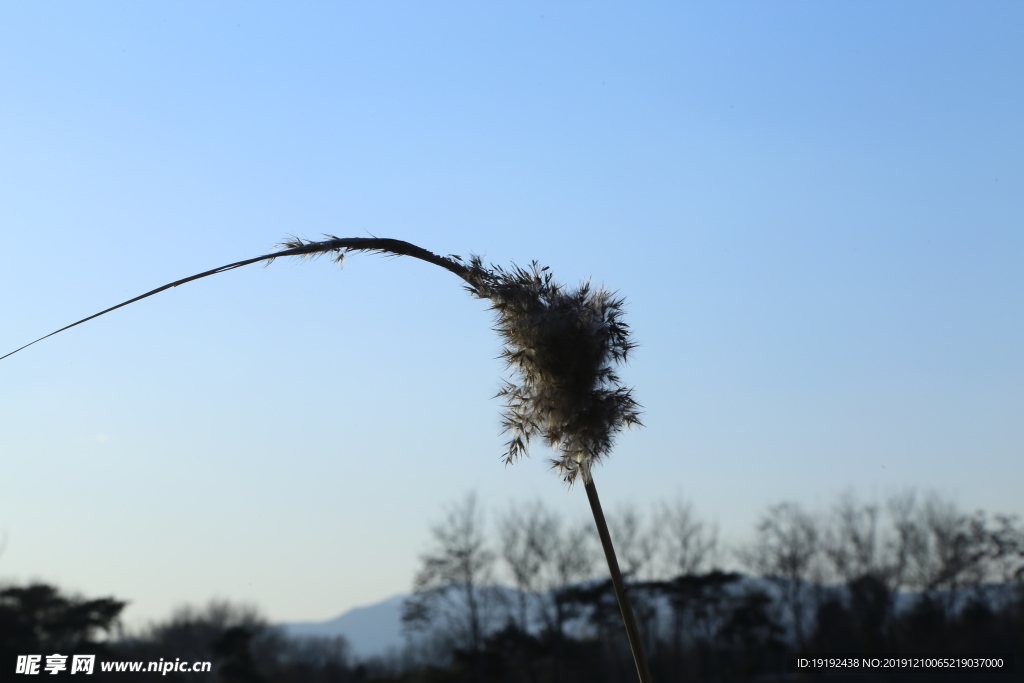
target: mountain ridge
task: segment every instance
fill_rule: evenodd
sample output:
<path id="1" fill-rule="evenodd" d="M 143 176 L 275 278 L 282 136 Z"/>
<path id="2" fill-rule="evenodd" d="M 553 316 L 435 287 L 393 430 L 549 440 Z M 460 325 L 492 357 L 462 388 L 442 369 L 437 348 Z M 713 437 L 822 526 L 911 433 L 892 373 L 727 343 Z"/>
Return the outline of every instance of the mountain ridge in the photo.
<path id="1" fill-rule="evenodd" d="M 401 624 L 401 605 L 410 595 L 406 593 L 395 595 L 375 603 L 350 609 L 335 617 L 324 621 L 288 622 L 276 624 L 290 637 L 331 636 L 344 636 L 348 641 L 354 656 L 358 658 L 367 658 L 384 654 L 388 649 L 400 647 L 403 643 Z"/>

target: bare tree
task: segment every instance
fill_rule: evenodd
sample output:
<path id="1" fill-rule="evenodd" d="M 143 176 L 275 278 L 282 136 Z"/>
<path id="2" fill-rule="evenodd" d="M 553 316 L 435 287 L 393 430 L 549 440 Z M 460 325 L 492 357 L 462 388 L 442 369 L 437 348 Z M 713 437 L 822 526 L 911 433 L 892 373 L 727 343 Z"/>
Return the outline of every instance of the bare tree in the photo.
<path id="1" fill-rule="evenodd" d="M 567 589 L 593 576 L 595 556 L 591 544 L 593 536 L 592 528 L 584 524 L 575 524 L 565 525 L 557 519 L 553 531 L 556 541 L 552 546 L 552 553 L 547 559 L 542 577 L 543 582 L 541 614 L 548 630 L 562 637 L 565 633 L 565 626 L 571 615 L 567 611 L 565 602 L 561 598 Z"/>
<path id="2" fill-rule="evenodd" d="M 871 504 L 860 505 L 851 492 L 842 494 L 833 511 L 832 522 L 825 535 L 825 552 L 839 578 L 845 582 L 869 575 L 888 581 L 892 570 L 887 564 L 883 554 L 879 507 Z"/>
<path id="3" fill-rule="evenodd" d="M 911 551 L 918 542 L 920 532 L 915 519 L 916 503 L 917 495 L 912 489 L 889 497 L 886 506 L 892 530 L 892 535 L 887 543 L 887 550 L 891 560 L 892 572 L 891 583 L 897 590 L 908 586 L 910 579 Z"/>
<path id="4" fill-rule="evenodd" d="M 469 493 L 462 502 L 448 508 L 444 521 L 432 527 L 433 547 L 421 557 L 422 565 L 414 580 L 414 595 L 403 604 L 403 622 L 410 631 L 422 631 L 441 625 L 453 645 L 473 653 L 479 652 L 492 621 L 496 604 L 493 580 L 494 553 L 488 549 L 483 532 L 483 513 L 479 510 L 475 495 Z"/>
<path id="5" fill-rule="evenodd" d="M 695 574 L 709 568 L 717 563 L 719 548 L 717 527 L 709 525 L 697 518 L 692 505 L 680 497 L 671 503 L 662 503 L 655 519 L 661 557 L 661 570 L 666 578 Z"/>
<path id="6" fill-rule="evenodd" d="M 594 535 L 593 528 L 583 524 L 567 524 L 539 500 L 527 506 L 519 505 L 509 510 L 499 523 L 499 530 L 502 546 L 502 555 L 518 590 L 518 622 L 524 630 L 533 624 L 532 614 L 540 619 L 543 627 L 550 633 L 563 635 L 566 623 L 570 616 L 560 597 L 564 590 L 592 576 L 594 565 L 594 556 L 591 544 Z"/>
<path id="7" fill-rule="evenodd" d="M 829 518 L 824 540 L 825 552 L 834 575 L 846 589 L 833 597 L 834 603 L 826 612 L 826 620 L 837 614 L 836 605 L 845 602 L 860 641 L 870 648 L 878 647 L 891 635 L 889 630 L 897 608 L 897 593 L 904 586 L 912 542 L 916 537 L 916 526 L 909 514 L 913 509 L 914 494 L 901 494 L 891 497 L 887 508 L 873 503 L 859 503 L 851 490 L 840 495 Z"/>
<path id="8" fill-rule="evenodd" d="M 932 493 L 922 504 L 913 508 L 913 515 L 903 523 L 909 528 L 905 533 L 907 539 L 910 580 L 911 586 L 926 592 L 955 592 L 969 583 L 979 583 L 984 580 L 984 561 L 987 554 L 984 521 L 982 517 L 964 514 L 951 502 Z"/>
<path id="9" fill-rule="evenodd" d="M 891 608 L 895 607 L 892 597 L 902 588 L 927 594 L 950 613 L 969 590 L 977 596 L 995 584 L 1009 582 L 1024 574 L 1024 531 L 1013 517 L 997 516 L 991 521 L 981 512 L 966 514 L 952 502 L 932 493 L 922 499 L 913 490 L 890 496 L 885 506 L 857 503 L 852 494 L 844 494 L 834 509 L 826 536 L 826 554 L 837 577 L 847 585 L 870 576 L 888 591 Z"/>
<path id="10" fill-rule="evenodd" d="M 542 589 L 542 572 L 556 553 L 559 539 L 557 519 L 539 500 L 529 505 L 513 507 L 500 519 L 498 524 L 502 558 L 508 567 L 517 591 L 519 628 L 526 633 L 530 630 L 531 620 L 530 602 L 537 600 Z"/>
<path id="11" fill-rule="evenodd" d="M 610 534 L 616 544 L 625 577 L 634 580 L 650 578 L 654 559 L 657 553 L 658 536 L 647 519 L 642 515 L 634 505 L 623 505 L 609 521 Z"/>
<path id="12" fill-rule="evenodd" d="M 996 527 L 989 531 L 989 555 L 991 562 L 991 580 L 1006 584 L 1015 582 L 1024 587 L 1024 527 L 1016 516 L 1010 515 L 996 515 L 995 520 Z"/>
<path id="13" fill-rule="evenodd" d="M 823 550 L 819 525 L 815 518 L 806 512 L 797 503 L 783 503 L 771 507 L 762 517 L 757 526 L 757 537 L 753 545 L 740 551 L 740 558 L 747 566 L 774 583 L 780 590 L 782 603 L 790 618 L 794 636 L 798 647 L 804 647 L 806 640 L 807 628 L 806 619 L 812 605 L 811 588 L 820 583 L 821 575 L 820 559 Z"/>

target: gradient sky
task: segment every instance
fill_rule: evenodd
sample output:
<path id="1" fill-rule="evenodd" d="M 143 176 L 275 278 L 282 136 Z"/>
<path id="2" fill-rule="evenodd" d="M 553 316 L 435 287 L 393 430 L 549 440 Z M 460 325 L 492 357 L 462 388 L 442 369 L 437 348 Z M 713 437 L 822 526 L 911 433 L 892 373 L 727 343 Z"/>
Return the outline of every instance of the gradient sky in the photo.
<path id="1" fill-rule="evenodd" d="M 1024 472 L 1024 4 L 929 2 L 450 3 L 4 3 L 0 8 L 0 228 L 7 257 L 0 272 L 0 353 L 165 282 L 268 251 L 286 235 L 394 236 L 442 254 L 480 253 L 495 264 L 541 262 L 570 285 L 588 277 L 624 294 L 639 350 L 623 375 L 645 407 L 645 428 L 622 435 L 616 452 L 594 475 L 607 509 L 683 495 L 730 540 L 742 540 L 766 506 L 789 499 L 822 510 L 847 488 L 868 499 L 907 489 L 935 490 L 967 509 L 1022 513 Z M 452 274 L 418 261 L 355 254 L 341 271 L 326 260 L 253 266 L 181 287 L 73 329 L 0 362 L 0 530 L 7 536 L 0 581 L 42 579 L 90 596 L 112 594 L 131 601 L 128 621 L 162 617 L 175 605 L 217 596 L 258 603 L 273 620 L 315 620 L 407 590 L 441 506 L 475 489 L 492 511 L 539 498 L 574 520 L 589 514 L 582 489 L 566 491 L 539 445 L 530 460 L 505 468 L 496 391 L 504 374 L 486 305 L 469 297 Z"/>

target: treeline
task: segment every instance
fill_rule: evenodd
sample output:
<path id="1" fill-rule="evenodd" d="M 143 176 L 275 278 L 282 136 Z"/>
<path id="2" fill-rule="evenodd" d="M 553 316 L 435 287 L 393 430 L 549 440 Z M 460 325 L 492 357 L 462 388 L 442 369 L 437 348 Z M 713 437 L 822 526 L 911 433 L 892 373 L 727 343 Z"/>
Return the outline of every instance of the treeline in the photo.
<path id="1" fill-rule="evenodd" d="M 369 674 L 365 667 L 353 666 L 347 641 L 342 637 L 289 638 L 263 618 L 255 608 L 214 601 L 203 608 L 182 607 L 168 619 L 131 634 L 122 629 L 119 617 L 127 602 L 113 598 L 88 599 L 67 595 L 47 584 L 34 584 L 0 589 L 0 682 L 34 680 L 25 676 L 84 676 L 86 681 L 155 681 L 259 683 L 353 683 L 366 679 Z M 101 662 L 166 662 L 168 666 L 210 662 L 210 671 L 169 671 L 165 673 L 103 672 Z M 73 655 L 95 655 L 92 672 L 72 670 Z M 34 672 L 18 671 L 18 656 L 42 655 Z M 46 668 L 52 655 L 62 655 L 61 668 L 53 673 Z"/>
<path id="2" fill-rule="evenodd" d="M 847 494 L 828 511 L 810 512 L 791 502 L 773 506 L 761 516 L 749 543 L 726 546 L 713 528 L 682 501 L 611 511 L 609 523 L 656 681 L 814 680 L 791 666 L 795 656 L 992 653 L 1015 656 L 1016 672 L 998 674 L 991 680 L 1024 680 L 1024 528 L 1015 517 L 964 512 L 936 496 L 902 494 L 880 503 L 862 503 Z M 403 611 L 407 647 L 369 661 L 356 661 L 343 638 L 288 638 L 253 609 L 222 603 L 178 610 L 169 619 L 132 634 L 121 629 L 119 618 L 126 602 L 113 598 L 88 599 L 64 595 L 49 585 L 9 586 L 0 591 L 0 681 L 25 679 L 14 671 L 17 654 L 68 655 L 92 653 L 100 660 L 213 662 L 211 673 L 168 672 L 165 680 L 283 683 L 606 682 L 637 680 L 604 561 L 589 520 L 567 521 L 537 501 L 487 516 L 473 495 L 450 506 L 431 530 L 431 539 Z M 827 680 L 910 680 L 905 673 L 831 675 Z M 928 671 L 920 680 L 987 680 L 983 674 Z M 155 674 L 102 673 L 97 667 L 90 680 L 150 680 Z"/>
<path id="3" fill-rule="evenodd" d="M 841 497 L 830 510 L 813 513 L 792 502 L 773 506 L 759 518 L 751 542 L 724 547 L 715 529 L 683 502 L 657 504 L 644 513 L 634 506 L 609 516 L 609 525 L 640 627 L 654 678 L 660 681 L 790 680 L 795 656 L 1024 653 L 1024 528 L 1013 516 L 963 512 L 939 497 L 904 493 L 878 503 L 860 503 L 850 494 Z M 615 599 L 591 523 L 567 523 L 538 501 L 500 513 L 491 529 L 473 496 L 451 507 L 432 531 L 432 545 L 423 560 L 402 616 L 410 638 L 413 667 L 384 679 L 395 683 L 421 681 L 633 681 L 636 677 Z M 951 676 L 956 680 L 982 680 L 974 672 Z M 875 673 L 864 680 L 904 680 Z M 938 681 L 951 674 L 931 671 L 926 678 Z"/>

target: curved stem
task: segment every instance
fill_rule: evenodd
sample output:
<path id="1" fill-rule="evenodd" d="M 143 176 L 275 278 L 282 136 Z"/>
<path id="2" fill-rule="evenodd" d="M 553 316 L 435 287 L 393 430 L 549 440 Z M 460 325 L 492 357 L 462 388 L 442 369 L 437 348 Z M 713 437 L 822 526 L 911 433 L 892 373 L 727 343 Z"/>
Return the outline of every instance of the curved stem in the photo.
<path id="1" fill-rule="evenodd" d="M 271 262 L 277 258 L 288 256 L 307 256 L 336 251 L 366 251 L 413 257 L 447 269 L 467 281 L 468 268 L 455 260 L 440 256 L 405 241 L 388 238 L 333 238 L 318 242 L 295 243 L 291 248 L 229 264 L 167 284 L 61 328 L 0 357 L 2 360 L 42 340 L 115 310 L 174 287 L 199 279 L 262 261 Z"/>

